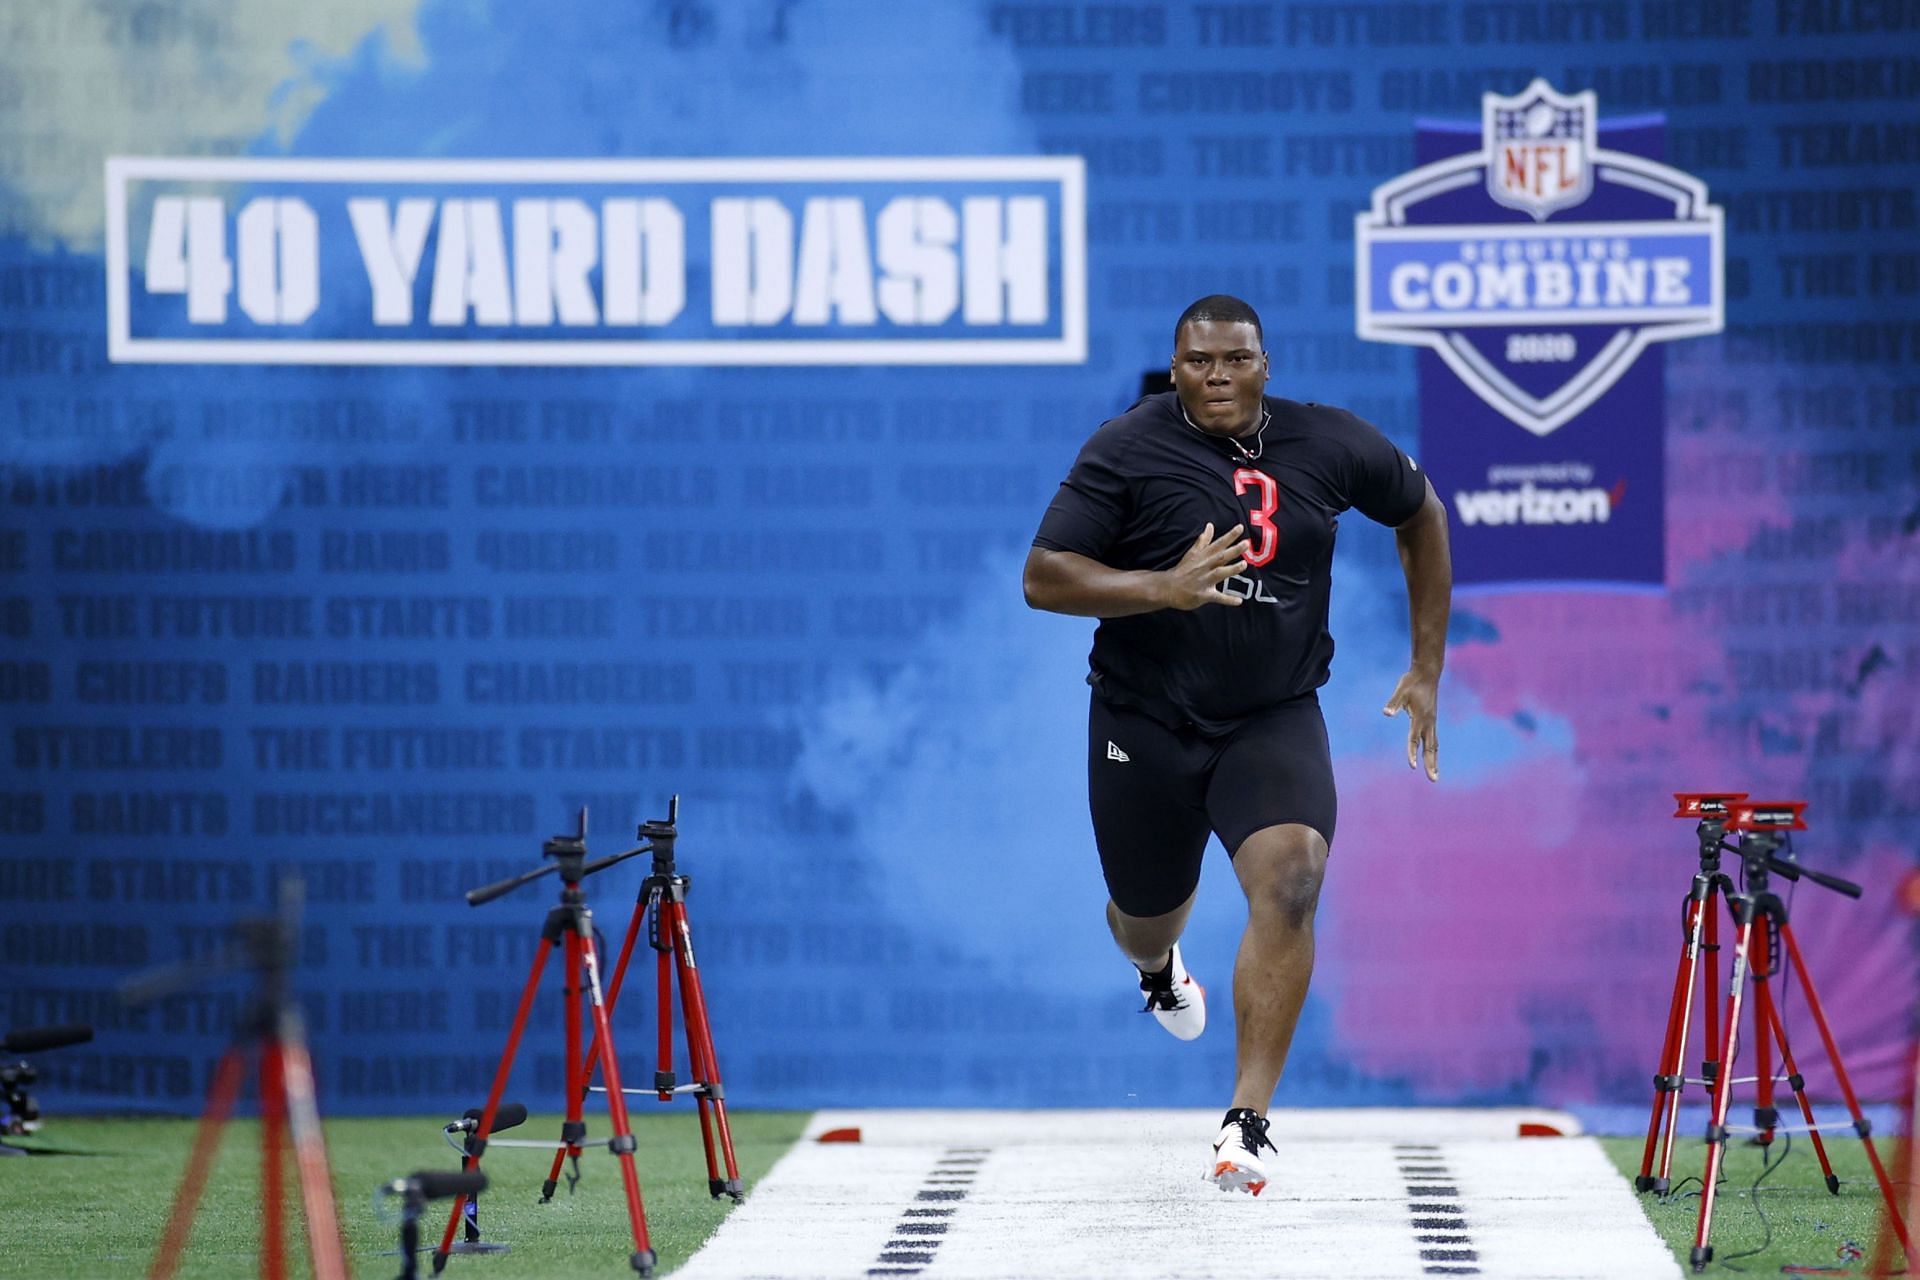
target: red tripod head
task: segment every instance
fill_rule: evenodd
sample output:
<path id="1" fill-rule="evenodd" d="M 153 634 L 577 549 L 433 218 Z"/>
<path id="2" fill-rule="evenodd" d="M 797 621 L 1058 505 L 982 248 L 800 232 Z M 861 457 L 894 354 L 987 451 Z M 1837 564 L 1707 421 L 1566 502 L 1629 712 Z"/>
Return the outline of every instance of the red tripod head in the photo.
<path id="1" fill-rule="evenodd" d="M 1705 793 L 1675 793 L 1677 808 L 1672 816 L 1676 818 L 1700 820 L 1723 818 L 1727 816 L 1728 806 L 1735 802 L 1747 799 L 1748 792 L 1709 792 Z"/>
<path id="2" fill-rule="evenodd" d="M 1804 801 L 1780 801 L 1754 802 L 1743 799 L 1730 805 L 1727 828 L 1731 832 L 1752 833 L 1782 831 L 1799 831 L 1808 829 L 1803 815 L 1809 803 Z"/>

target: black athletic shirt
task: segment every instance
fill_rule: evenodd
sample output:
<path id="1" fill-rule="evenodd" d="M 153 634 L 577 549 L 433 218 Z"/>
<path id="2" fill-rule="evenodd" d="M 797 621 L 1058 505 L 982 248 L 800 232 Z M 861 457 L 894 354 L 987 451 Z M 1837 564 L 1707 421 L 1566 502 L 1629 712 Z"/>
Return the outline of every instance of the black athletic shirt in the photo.
<path id="1" fill-rule="evenodd" d="M 1264 437 L 1242 440 L 1250 460 L 1229 440 L 1207 435 L 1187 422 L 1174 391 L 1146 397 L 1088 440 L 1039 526 L 1035 546 L 1080 554 L 1120 570 L 1166 570 L 1177 564 L 1209 521 L 1218 536 L 1237 523 L 1247 525 L 1249 569 L 1222 586 L 1246 602 L 1103 619 L 1095 632 L 1089 681 L 1106 700 L 1144 710 L 1176 728 L 1190 726 L 1209 736 L 1225 733 L 1252 714 L 1316 689 L 1327 681 L 1334 644 L 1327 628 L 1336 516 L 1350 507 L 1387 526 L 1402 524 L 1421 509 L 1426 478 L 1377 428 L 1344 409 L 1267 397 Z"/>

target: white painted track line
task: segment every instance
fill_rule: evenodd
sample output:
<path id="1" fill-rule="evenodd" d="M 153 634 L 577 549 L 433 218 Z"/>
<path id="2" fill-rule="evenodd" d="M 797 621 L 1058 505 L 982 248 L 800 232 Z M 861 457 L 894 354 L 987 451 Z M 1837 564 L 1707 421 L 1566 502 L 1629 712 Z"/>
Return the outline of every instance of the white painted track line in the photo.
<path id="1" fill-rule="evenodd" d="M 1260 1198 L 1222 1194 L 1200 1178 L 1220 1116 L 1215 1111 L 848 1111 L 824 1113 L 676 1277 L 686 1280 L 846 1280 L 886 1274 L 1002 1280 L 1206 1280 L 1400 1280 L 1462 1273 L 1517 1280 L 1671 1280 L 1682 1272 L 1597 1144 L 1583 1137 L 1517 1139 L 1522 1119 L 1578 1131 L 1570 1116 L 1534 1111 L 1364 1109 L 1274 1112 L 1272 1182 Z M 850 1126 L 862 1130 L 859 1144 L 818 1143 L 816 1134 Z"/>

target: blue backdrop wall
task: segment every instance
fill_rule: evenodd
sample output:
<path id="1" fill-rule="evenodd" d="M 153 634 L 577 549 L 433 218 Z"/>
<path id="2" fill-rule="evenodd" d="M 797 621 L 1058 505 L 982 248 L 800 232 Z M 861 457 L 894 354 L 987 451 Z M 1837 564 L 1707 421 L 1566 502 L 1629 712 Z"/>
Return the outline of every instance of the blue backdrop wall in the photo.
<path id="1" fill-rule="evenodd" d="M 133 1013 L 110 992 L 134 968 L 204 955 L 292 869 L 307 881 L 306 992 L 327 1108 L 341 1112 L 457 1109 L 482 1094 L 550 895 L 543 887 L 473 911 L 459 891 L 523 866 L 587 804 L 603 852 L 679 794 L 696 941 L 735 1105 L 1218 1103 L 1232 1070 L 1227 1034 L 1180 1046 L 1148 1026 L 1104 929 L 1081 770 L 1088 623 L 1026 611 L 1017 572 L 1036 521 L 1082 440 L 1168 358 L 1173 317 L 1201 293 L 1239 293 L 1263 311 L 1277 394 L 1349 405 L 1419 456 L 1414 354 L 1354 337 L 1352 225 L 1375 186 L 1414 166 L 1416 119 L 1477 122 L 1483 92 L 1596 89 L 1602 115 L 1665 115 L 1666 161 L 1702 178 L 1726 213 L 1726 332 L 1667 349 L 1665 588 L 1462 595 L 1442 709 L 1447 773 L 1433 788 L 1399 764 L 1403 729 L 1378 713 L 1405 660 L 1404 599 L 1390 533 L 1350 518 L 1337 560 L 1329 715 L 1345 815 L 1322 912 L 1321 961 L 1283 1101 L 1637 1100 L 1650 1068 L 1692 850 L 1667 793 L 1702 786 L 1809 795 L 1808 857 L 1870 886 L 1860 905 L 1800 896 L 1801 926 L 1868 1091 L 1890 1091 L 1910 1024 L 1914 938 L 1891 904 L 1920 810 L 1913 690 L 1920 677 L 1920 251 L 1915 251 L 1920 63 L 1911 8 L 1793 3 L 1140 4 L 669 3 L 592 7 L 358 0 L 317 16 L 289 6 L 185 1 L 146 6 L 0 4 L 0 689 L 10 767 L 0 794 L 0 1026 L 92 1021 L 98 1041 L 41 1060 L 60 1105 L 190 1110 L 238 1006 L 234 981 Z M 139 363 L 109 360 L 109 156 L 428 158 L 1084 157 L 1087 354 L 1063 363 L 766 365 L 737 347 L 690 365 L 585 368 Z M 1216 848 L 1190 938 L 1189 963 L 1224 994 L 1242 908 Z M 515 1094 L 548 1103 L 559 1093 L 559 1017 L 549 997 Z M 594 883 L 602 928 L 618 943 L 643 863 Z M 134 205 L 128 282 L 152 286 L 151 204 Z M 1048 320 L 1061 323 L 1067 208 L 1053 202 Z M 636 1064 L 652 1010 L 636 995 L 619 1018 Z M 197 181 L 178 192 L 243 201 L 247 182 Z M 361 268 L 330 257 L 317 283 L 328 297 Z"/>

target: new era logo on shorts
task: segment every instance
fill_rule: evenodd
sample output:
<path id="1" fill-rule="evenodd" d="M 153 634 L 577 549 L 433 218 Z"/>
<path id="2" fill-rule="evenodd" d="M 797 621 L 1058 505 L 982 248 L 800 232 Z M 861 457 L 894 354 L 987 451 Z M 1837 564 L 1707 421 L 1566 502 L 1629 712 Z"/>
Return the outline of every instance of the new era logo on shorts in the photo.
<path id="1" fill-rule="evenodd" d="M 1130 760 L 1129 755 L 1110 740 L 1107 745 L 1107 759 L 1124 763 Z"/>

